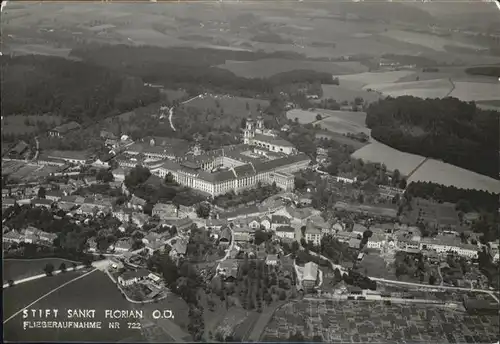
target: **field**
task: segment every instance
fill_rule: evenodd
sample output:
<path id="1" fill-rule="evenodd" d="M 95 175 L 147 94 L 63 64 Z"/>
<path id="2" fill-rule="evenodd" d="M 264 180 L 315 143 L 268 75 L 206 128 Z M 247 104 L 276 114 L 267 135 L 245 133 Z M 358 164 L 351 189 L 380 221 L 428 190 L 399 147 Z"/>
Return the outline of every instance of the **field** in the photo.
<path id="1" fill-rule="evenodd" d="M 435 80 L 414 81 L 406 82 L 388 83 L 370 84 L 365 86 L 364 89 L 372 89 L 382 93 L 382 95 L 396 97 L 406 95 L 410 95 L 422 98 L 443 98 L 449 95 L 452 90 L 452 83 L 447 79 L 433 79 Z"/>
<path id="2" fill-rule="evenodd" d="M 431 181 L 440 184 L 450 186 L 455 186 L 459 188 L 483 190 L 496 193 L 500 193 L 500 181 L 483 175 L 439 161 L 433 159 L 429 159 L 414 172 L 408 180 L 408 182 L 425 181 Z"/>
<path id="3" fill-rule="evenodd" d="M 60 124 L 62 120 L 60 117 L 47 115 L 41 115 L 37 116 L 33 115 L 26 116 L 20 115 L 16 115 L 12 116 L 9 116 L 2 119 L 1 127 L 2 133 L 9 134 L 17 134 L 30 133 L 39 130 L 37 126 L 37 121 L 42 121 L 46 123 L 47 129 L 50 129 L 53 125 L 54 127 Z"/>
<path id="4" fill-rule="evenodd" d="M 354 101 L 356 97 L 361 97 L 365 102 L 369 103 L 374 102 L 378 100 L 383 97 L 379 93 L 375 92 L 370 92 L 362 90 L 355 90 L 347 88 L 337 85 L 322 85 L 322 89 L 323 93 L 322 99 L 331 98 L 335 100 L 339 103 L 345 101 L 350 102 Z"/>
<path id="5" fill-rule="evenodd" d="M 479 46 L 470 44 L 466 44 L 445 38 L 434 35 L 425 34 L 421 33 L 404 31 L 400 30 L 390 30 L 383 33 L 384 36 L 403 42 L 422 46 L 433 50 L 442 52 L 446 52 L 445 45 L 454 46 L 472 49 L 482 48 Z"/>
<path id="6" fill-rule="evenodd" d="M 10 174 L 12 178 L 14 178 L 27 181 L 27 180 L 41 178 L 48 176 L 59 169 L 59 167 L 42 165 L 40 166 L 32 164 L 25 163 L 20 161 L 2 161 L 2 174 Z"/>
<path id="7" fill-rule="evenodd" d="M 220 109 L 224 109 L 224 114 L 239 118 L 247 118 L 250 112 L 255 118 L 259 113 L 259 104 L 262 111 L 269 105 L 269 101 L 248 98 L 227 96 L 207 95 L 209 96 L 199 97 L 184 105 L 186 107 L 192 107 L 197 108 L 200 110 L 211 109 L 215 111 L 220 111 Z M 249 106 L 249 110 L 246 109 L 247 102 Z M 218 102 L 219 106 L 216 106 Z"/>
<path id="8" fill-rule="evenodd" d="M 351 133 L 355 134 L 360 133 L 364 133 L 369 136 L 371 131 L 365 126 L 366 112 L 332 111 L 334 110 L 321 110 L 320 112 L 324 118 L 323 120 L 317 122 L 322 128 L 332 132 L 343 134 Z"/>
<path id="9" fill-rule="evenodd" d="M 396 278 L 392 268 L 387 266 L 385 261 L 380 255 L 379 250 L 375 250 L 370 252 L 365 252 L 365 255 L 362 261 L 356 264 L 359 272 L 366 275 L 367 271 L 371 277 L 390 279 L 396 280 Z"/>
<path id="10" fill-rule="evenodd" d="M 341 144 L 351 146 L 356 150 L 358 150 L 367 145 L 368 143 L 355 140 L 341 134 L 334 132 L 326 131 L 321 132 L 316 134 L 316 138 L 321 139 L 333 140 Z"/>
<path id="11" fill-rule="evenodd" d="M 412 210 L 410 211 L 406 210 L 404 214 L 407 219 L 413 223 L 415 223 L 419 216 L 426 222 L 435 222 L 443 226 L 454 226 L 456 231 L 468 230 L 469 228 L 460 226 L 460 222 L 457 211 L 455 209 L 455 205 L 450 203 L 439 203 L 419 198 L 414 198 L 412 201 Z"/>
<path id="12" fill-rule="evenodd" d="M 55 56 L 67 58 L 72 50 L 68 48 L 58 48 L 50 45 L 34 44 L 13 44 L 8 46 L 8 48 L 4 53 L 14 52 L 17 55 L 31 55 L 35 54 L 40 55 Z"/>
<path id="13" fill-rule="evenodd" d="M 494 83 L 465 82 L 454 82 L 455 88 L 450 95 L 464 101 L 481 101 L 496 100 L 500 100 L 500 82 Z"/>
<path id="14" fill-rule="evenodd" d="M 321 336 L 324 341 L 332 343 L 345 342 L 408 342 L 447 343 L 492 343 L 497 341 L 499 330 L 499 316 L 472 316 L 459 311 L 448 310 L 422 305 L 408 305 L 402 304 L 385 305 L 379 302 L 333 301 L 304 301 L 288 304 L 277 311 L 264 333 L 262 341 L 286 341 L 293 332 L 297 331 L 310 338 L 316 335 Z"/>
<path id="15" fill-rule="evenodd" d="M 408 153 L 402 152 L 372 139 L 371 143 L 356 151 L 352 155 L 352 157 L 376 163 L 384 163 L 389 171 L 397 169 L 404 175 L 409 175 L 420 163 L 424 161 L 424 157 Z"/>
<path id="16" fill-rule="evenodd" d="M 228 60 L 225 64 L 217 66 L 218 67 L 228 70 L 239 76 L 249 78 L 262 78 L 269 77 L 276 74 L 296 70 L 310 70 L 338 75 L 366 72 L 369 69 L 358 62 L 333 62 L 311 61 L 290 60 L 282 59 L 260 59 L 262 60 L 250 61 L 234 61 Z"/>
<path id="17" fill-rule="evenodd" d="M 339 75 L 339 86 L 350 89 L 359 90 L 363 89 L 367 85 L 371 84 L 390 83 L 395 83 L 400 79 L 414 73 L 411 71 L 389 71 L 387 72 L 369 72 L 347 75 Z"/>
<path id="18" fill-rule="evenodd" d="M 131 304 L 122 296 L 117 288 L 105 274 L 99 271 L 95 271 L 89 275 L 65 286 L 44 298 L 31 307 L 41 309 L 59 309 L 59 316 L 55 320 L 64 321 L 68 320 L 66 313 L 68 309 L 87 309 L 96 310 L 96 315 L 94 321 L 102 321 L 103 330 L 89 329 L 32 329 L 28 331 L 22 331 L 22 315 L 20 314 L 4 325 L 4 335 L 6 340 L 15 341 L 110 341 L 116 342 L 123 341 L 137 341 L 142 340 L 141 330 L 127 329 L 127 320 L 119 320 L 121 329 L 108 329 L 108 321 L 104 317 L 104 310 L 129 310 Z M 43 294 L 38 292 L 39 288 L 44 288 L 44 284 L 52 282 L 57 276 L 26 283 L 22 285 L 16 286 L 6 292 L 11 292 L 8 298 L 10 302 L 18 304 L 18 309 L 22 305 L 34 300 L 37 296 L 32 296 L 35 290 L 37 295 Z"/>
<path id="19" fill-rule="evenodd" d="M 168 101 L 173 101 L 184 97 L 188 94 L 183 90 L 163 89 L 161 89 L 160 92 L 166 96 Z"/>
<path id="20" fill-rule="evenodd" d="M 286 115 L 287 119 L 293 120 L 294 122 L 296 117 L 298 121 L 301 124 L 306 124 L 310 123 L 317 122 L 316 115 L 320 114 L 320 110 L 315 111 L 311 111 L 298 109 L 294 109 L 287 111 Z"/>
<path id="21" fill-rule="evenodd" d="M 57 258 L 46 258 L 42 259 L 3 259 L 3 278 L 4 282 L 10 279 L 15 280 L 43 274 L 44 272 L 43 270 L 47 263 L 51 263 L 57 271 L 61 263 L 65 263 L 67 268 L 71 270 L 73 262 L 68 260 Z"/>

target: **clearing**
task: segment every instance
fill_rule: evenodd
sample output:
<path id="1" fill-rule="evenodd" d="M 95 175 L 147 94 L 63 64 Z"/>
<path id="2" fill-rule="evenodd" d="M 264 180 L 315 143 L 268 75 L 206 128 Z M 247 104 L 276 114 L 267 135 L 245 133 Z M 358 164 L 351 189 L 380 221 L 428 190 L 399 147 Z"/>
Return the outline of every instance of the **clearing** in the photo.
<path id="1" fill-rule="evenodd" d="M 362 90 L 364 86 L 371 84 L 389 83 L 393 83 L 402 78 L 412 74 L 415 72 L 406 70 L 400 71 L 373 72 L 357 73 L 359 74 L 342 75 L 338 75 L 339 81 L 339 86 L 350 89 L 358 90 Z"/>
<path id="2" fill-rule="evenodd" d="M 317 122 L 316 123 L 320 125 L 320 127 L 329 131 L 344 134 L 353 133 L 351 134 L 364 133 L 369 136 L 370 134 L 370 129 L 366 127 L 365 123 L 366 117 L 366 112 L 333 111 L 335 110 L 320 110 L 319 112 L 324 119 Z"/>
<path id="3" fill-rule="evenodd" d="M 383 95 L 388 96 L 395 97 L 407 95 L 423 98 L 443 98 L 449 95 L 452 90 L 453 86 L 449 79 L 437 79 L 433 80 L 413 81 L 407 82 L 370 84 L 363 87 L 365 89 L 371 89 L 382 93 Z"/>
<path id="4" fill-rule="evenodd" d="M 489 192 L 500 193 L 500 181 L 493 178 L 476 173 L 453 165 L 432 159 L 429 159 L 413 173 L 408 180 L 408 183 L 420 181 L 425 182 L 432 182 L 448 186 L 454 186 L 458 188 L 467 189 L 483 190 Z"/>
<path id="5" fill-rule="evenodd" d="M 463 101 L 481 101 L 500 100 L 500 82 L 495 83 L 465 82 L 458 81 L 454 83 L 456 88 L 451 92 L 450 96 L 457 98 Z"/>
<path id="6" fill-rule="evenodd" d="M 254 61 L 238 61 L 228 60 L 225 64 L 219 65 L 217 67 L 228 70 L 239 76 L 247 78 L 264 78 L 272 76 L 276 74 L 296 70 L 310 70 L 334 74 L 348 74 L 359 73 L 367 71 L 367 67 L 358 62 L 329 62 L 315 61 L 297 60 L 277 59 L 262 59 Z"/>
<path id="7" fill-rule="evenodd" d="M 34 276 L 39 275 L 44 273 L 43 269 L 47 264 L 51 263 L 57 271 L 61 263 L 65 262 L 67 270 L 71 270 L 73 265 L 73 261 L 68 260 L 59 258 L 44 258 L 40 259 L 3 259 L 3 279 L 5 283 L 8 279 L 16 280 Z M 79 262 L 75 262 L 79 264 Z"/>
<path id="8" fill-rule="evenodd" d="M 354 90 L 337 85 L 322 85 L 323 95 L 321 99 L 325 99 L 330 98 L 336 100 L 340 105 L 343 101 L 352 102 L 358 97 L 362 97 L 365 102 L 369 103 L 374 102 L 382 98 L 383 98 L 379 93 L 375 92 L 370 92 L 363 90 Z"/>
<path id="9" fill-rule="evenodd" d="M 294 109 L 287 111 L 286 115 L 287 119 L 294 121 L 296 117 L 297 119 L 300 124 L 306 124 L 310 123 L 317 122 L 317 115 L 322 115 L 323 118 L 325 116 L 321 114 L 320 110 L 316 111 L 312 111 L 297 109 Z"/>
<path id="10" fill-rule="evenodd" d="M 197 108 L 201 110 L 211 109 L 215 111 L 219 111 L 223 108 L 224 114 L 239 118 L 247 118 L 250 112 L 252 116 L 260 115 L 260 108 L 262 111 L 269 105 L 269 101 L 249 98 L 237 97 L 226 95 L 204 95 L 195 99 L 182 106 Z M 246 104 L 248 104 L 248 110 Z"/>
<path id="11" fill-rule="evenodd" d="M 421 163 L 425 160 L 425 157 L 413 154 L 402 152 L 372 139 L 371 143 L 356 151 L 351 155 L 355 158 L 376 163 L 384 163 L 389 171 L 393 171 L 397 169 L 405 176 L 409 174 Z"/>

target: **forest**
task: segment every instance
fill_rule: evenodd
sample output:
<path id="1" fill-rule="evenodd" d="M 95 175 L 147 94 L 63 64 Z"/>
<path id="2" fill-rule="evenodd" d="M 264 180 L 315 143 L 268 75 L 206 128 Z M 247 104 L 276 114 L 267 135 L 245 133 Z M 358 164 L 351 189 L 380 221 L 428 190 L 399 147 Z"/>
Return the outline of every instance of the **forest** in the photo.
<path id="1" fill-rule="evenodd" d="M 156 89 L 145 87 L 139 78 L 131 77 L 97 66 L 61 58 L 36 55 L 13 57 L 4 56 L 0 57 L 2 78 L 1 84 L 2 90 L 2 101 L 1 108 L 3 116 L 18 114 L 45 114 L 58 115 L 80 122 L 87 120 L 91 124 L 95 119 L 114 115 L 131 110 L 144 104 L 155 102 L 159 100 L 159 93 Z"/>
<path id="2" fill-rule="evenodd" d="M 396 98 L 388 98 L 371 104 L 367 109 L 366 125 L 372 130 L 371 134 L 373 138 L 396 149 L 406 152 L 433 158 L 479 173 L 495 178 L 498 178 L 498 141 L 499 133 L 498 112 L 478 109 L 473 102 L 463 102 L 455 98 L 435 99 L 423 99 L 410 96 L 404 96 Z"/>

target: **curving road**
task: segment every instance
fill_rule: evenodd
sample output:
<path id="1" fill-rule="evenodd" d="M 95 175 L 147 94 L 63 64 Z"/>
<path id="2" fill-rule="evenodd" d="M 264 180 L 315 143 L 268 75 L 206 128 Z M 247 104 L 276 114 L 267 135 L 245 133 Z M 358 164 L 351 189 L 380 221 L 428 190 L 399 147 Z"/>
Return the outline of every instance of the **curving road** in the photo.
<path id="1" fill-rule="evenodd" d="M 170 125 L 173 131 L 177 131 L 176 130 L 173 124 L 172 120 L 174 107 L 171 107 L 169 110 L 169 117 L 168 117 Z M 185 101 L 180 103 L 179 105 L 182 105 L 187 103 L 201 96 L 201 95 L 202 94 L 198 95 Z"/>

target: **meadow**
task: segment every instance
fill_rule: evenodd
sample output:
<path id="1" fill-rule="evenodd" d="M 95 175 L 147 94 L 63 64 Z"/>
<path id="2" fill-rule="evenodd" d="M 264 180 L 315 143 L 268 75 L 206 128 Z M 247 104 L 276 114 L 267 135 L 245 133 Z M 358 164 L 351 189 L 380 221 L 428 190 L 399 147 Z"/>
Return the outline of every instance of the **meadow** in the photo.
<path id="1" fill-rule="evenodd" d="M 469 189 L 483 190 L 496 193 L 500 193 L 500 181 L 453 165 L 432 159 L 429 159 L 414 172 L 408 180 L 409 183 L 418 181 L 427 182 L 432 182 L 448 186 L 454 186 L 458 188 Z"/>
<path id="2" fill-rule="evenodd" d="M 321 110 L 319 113 L 325 118 L 315 123 L 320 125 L 321 128 L 334 132 L 342 134 L 346 134 L 350 133 L 355 134 L 360 133 L 364 133 L 369 136 L 370 134 L 370 129 L 366 127 L 365 122 L 366 117 L 366 113 L 364 112 L 337 111 L 331 110 Z"/>
<path id="3" fill-rule="evenodd" d="M 44 269 L 47 264 L 52 264 L 57 271 L 61 263 L 65 263 L 68 270 L 72 270 L 73 262 L 65 259 L 55 258 L 45 258 L 41 259 L 3 259 L 3 279 L 5 283 L 8 279 L 16 280 L 34 276 L 39 275 L 44 273 Z M 75 262 L 79 264 L 79 262 Z"/>
<path id="4" fill-rule="evenodd" d="M 66 315 L 68 309 L 90 309 L 96 311 L 95 319 L 90 321 L 102 321 L 102 330 L 90 329 L 31 329 L 27 331 L 22 330 L 22 314 L 18 315 L 6 324 L 4 328 L 5 339 L 19 341 L 42 341 L 47 342 L 54 341 L 110 341 L 114 342 L 125 341 L 143 341 L 141 330 L 129 329 L 127 325 L 127 320 L 119 320 L 121 329 L 108 329 L 108 321 L 104 317 L 105 309 L 116 310 L 129 310 L 131 305 L 120 293 L 118 289 L 106 274 L 99 271 L 95 271 L 90 274 L 65 286 L 37 302 L 32 308 L 47 309 L 59 309 L 59 316 L 54 320 L 63 321 L 69 320 Z M 11 295 L 9 301 L 20 303 L 20 296 L 33 300 L 31 291 L 38 290 L 39 286 L 55 279 L 60 275 L 26 283 L 27 293 L 21 293 L 17 288 L 25 287 L 24 283 L 11 289 L 15 294 Z M 53 284 L 49 290 L 57 286 Z"/>
<path id="5" fill-rule="evenodd" d="M 453 87 L 452 83 L 447 79 L 435 79 L 433 80 L 414 81 L 391 83 L 383 83 L 371 84 L 364 86 L 364 89 L 370 89 L 378 91 L 386 96 L 399 97 L 397 96 L 409 95 L 422 98 L 443 98 L 449 95 Z"/>
<path id="6" fill-rule="evenodd" d="M 456 81 L 458 82 L 454 82 L 455 87 L 450 96 L 457 98 L 463 101 L 481 101 L 500 100 L 500 82 L 492 83 L 466 82 Z"/>
<path id="7" fill-rule="evenodd" d="M 246 118 L 250 114 L 255 117 L 260 114 L 259 109 L 264 110 L 269 105 L 269 101 L 263 100 L 224 95 L 207 95 L 205 96 L 196 98 L 185 104 L 184 107 L 191 107 L 196 108 L 202 111 L 208 109 L 219 112 L 222 108 L 225 115 L 240 118 Z M 248 103 L 249 109 L 246 108 Z"/>
<path id="8" fill-rule="evenodd" d="M 319 133 L 316 133 L 315 138 L 320 139 L 333 140 L 341 144 L 352 146 L 355 150 L 359 150 L 361 148 L 365 146 L 370 143 L 363 142 L 356 140 L 352 139 L 348 137 L 338 133 L 326 130 Z"/>
<path id="9" fill-rule="evenodd" d="M 296 70 L 313 70 L 318 72 L 322 72 L 334 74 L 349 74 L 365 72 L 369 69 L 358 62 L 331 62 L 278 59 L 260 59 L 262 60 L 250 61 L 234 61 L 228 60 L 225 64 L 216 66 L 228 70 L 239 76 L 249 78 L 262 78 L 269 77 L 276 74 Z"/>
<path id="10" fill-rule="evenodd" d="M 401 71 L 372 72 L 358 73 L 359 74 L 342 75 L 338 75 L 339 81 L 339 86 L 350 89 L 359 90 L 365 89 L 363 87 L 370 84 L 391 83 L 395 83 L 400 79 L 409 75 L 413 75 L 413 71 L 403 70 Z"/>
<path id="11" fill-rule="evenodd" d="M 300 124 L 306 124 L 310 123 L 317 122 L 317 115 L 322 113 L 318 110 L 319 111 L 312 111 L 297 109 L 293 109 L 288 111 L 287 111 L 286 115 L 287 119 L 294 121 L 295 121 L 296 117 L 297 119 Z"/>
<path id="12" fill-rule="evenodd" d="M 336 100 L 338 104 L 344 102 L 342 101 L 353 102 L 357 97 L 361 97 L 365 102 L 369 103 L 374 102 L 384 97 L 376 92 L 370 92 L 363 90 L 355 90 L 347 88 L 337 85 L 322 85 L 322 93 L 323 91 L 322 99 L 330 98 Z"/>
<path id="13" fill-rule="evenodd" d="M 53 126 L 56 126 L 62 123 L 62 118 L 57 116 L 45 115 L 30 115 L 26 116 L 22 115 L 15 115 L 13 116 L 3 117 L 1 125 L 2 133 L 9 134 L 21 134 L 35 132 L 41 129 L 37 126 L 37 122 L 44 122 L 48 130 Z"/>
<path id="14" fill-rule="evenodd" d="M 382 163 L 386 165 L 388 170 L 391 171 L 398 169 L 402 175 L 408 175 L 421 163 L 425 160 L 425 157 L 413 154 L 402 152 L 391 147 L 374 140 L 371 143 L 356 151 L 351 156 L 355 158 L 376 163 Z"/>

